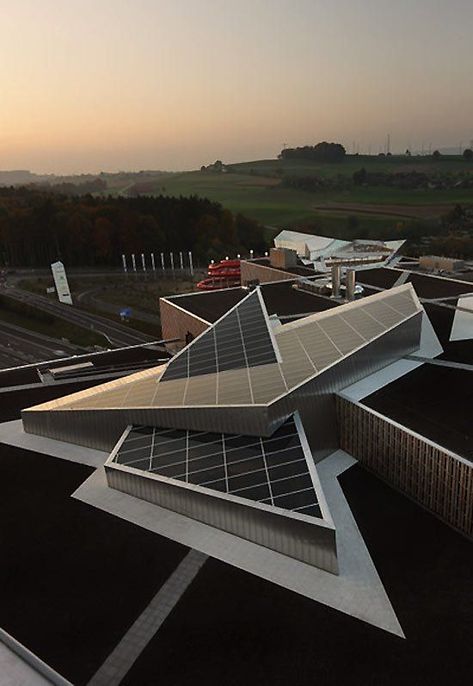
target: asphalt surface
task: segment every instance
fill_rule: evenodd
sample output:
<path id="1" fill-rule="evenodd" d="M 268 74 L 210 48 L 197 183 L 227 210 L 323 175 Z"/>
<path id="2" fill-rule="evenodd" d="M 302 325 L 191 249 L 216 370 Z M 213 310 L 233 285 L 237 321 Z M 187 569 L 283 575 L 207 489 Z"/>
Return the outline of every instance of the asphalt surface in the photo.
<path id="1" fill-rule="evenodd" d="M 97 295 L 101 292 L 101 288 L 92 288 L 77 294 L 76 299 L 77 302 L 86 306 L 88 305 L 103 312 L 107 312 L 118 315 L 123 308 L 122 306 L 101 300 Z M 160 325 L 158 307 L 155 315 L 132 307 L 132 318 L 138 320 L 153 324 L 158 328 Z"/>
<path id="2" fill-rule="evenodd" d="M 80 348 L 53 338 L 48 337 L 8 323 L 0 321 L 0 368 L 4 368 L 48 359 L 59 358 L 83 352 L 84 351 Z"/>
<path id="3" fill-rule="evenodd" d="M 33 306 L 60 318 L 87 329 L 92 329 L 103 335 L 111 344 L 119 347 L 153 341 L 155 338 L 135 330 L 131 330 L 123 325 L 113 322 L 106 318 L 79 310 L 71 306 L 49 300 L 48 298 L 12 287 L 2 289 L 2 294 L 17 301 Z"/>

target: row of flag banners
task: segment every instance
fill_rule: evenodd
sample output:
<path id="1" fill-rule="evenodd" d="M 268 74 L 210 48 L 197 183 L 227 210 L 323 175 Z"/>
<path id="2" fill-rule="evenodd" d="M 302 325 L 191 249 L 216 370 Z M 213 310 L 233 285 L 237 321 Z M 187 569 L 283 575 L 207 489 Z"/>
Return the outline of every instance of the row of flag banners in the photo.
<path id="1" fill-rule="evenodd" d="M 184 252 L 178 252 L 179 260 L 179 268 L 183 270 L 188 268 L 192 276 L 194 272 L 192 253 L 190 250 L 188 253 L 188 266 L 184 267 Z M 156 271 L 156 262 L 154 253 L 150 253 L 150 268 L 152 271 Z M 137 260 L 135 254 L 131 254 L 131 269 L 135 272 L 137 272 Z M 141 264 L 143 273 L 147 271 L 146 255 L 141 252 Z M 128 266 L 126 254 L 122 254 L 122 259 L 123 269 L 125 273 L 128 272 Z M 161 252 L 160 255 L 161 268 L 164 272 L 166 268 L 165 257 L 165 253 Z M 170 258 L 170 268 L 175 271 L 176 267 L 174 257 L 174 253 L 170 252 L 169 254 Z"/>

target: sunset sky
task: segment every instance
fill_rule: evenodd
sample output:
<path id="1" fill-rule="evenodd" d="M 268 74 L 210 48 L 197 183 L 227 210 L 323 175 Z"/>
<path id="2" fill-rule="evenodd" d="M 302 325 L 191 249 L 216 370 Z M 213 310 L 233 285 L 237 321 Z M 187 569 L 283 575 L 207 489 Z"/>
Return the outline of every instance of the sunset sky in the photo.
<path id="1" fill-rule="evenodd" d="M 284 143 L 292 146 L 332 139 L 344 143 L 350 153 L 354 142 L 364 151 L 378 152 L 389 131 L 394 152 L 409 147 L 467 145 L 473 137 L 473 0 L 99 0 L 0 0 L 1 92 L 0 123 L 0 168 L 62 173 L 150 169 L 191 169 L 218 159 L 230 162 L 276 156 Z"/>

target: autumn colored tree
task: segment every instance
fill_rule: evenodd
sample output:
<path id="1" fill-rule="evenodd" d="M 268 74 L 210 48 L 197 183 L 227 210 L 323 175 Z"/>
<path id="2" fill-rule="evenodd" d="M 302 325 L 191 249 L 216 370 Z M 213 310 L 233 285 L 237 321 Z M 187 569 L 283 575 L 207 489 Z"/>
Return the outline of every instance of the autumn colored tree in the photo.
<path id="1" fill-rule="evenodd" d="M 235 217 L 218 203 L 197 196 L 181 197 L 138 195 L 131 198 L 97 197 L 90 195 L 67 195 L 42 189 L 18 188 L 0 188 L 0 264 L 32 266 L 46 266 L 59 258 L 70 266 L 101 264 L 118 265 L 121 253 L 178 252 L 193 251 L 197 260 L 205 261 L 211 257 L 219 257 L 244 251 L 249 248 L 266 249 L 264 230 L 258 223 L 240 216 Z"/>

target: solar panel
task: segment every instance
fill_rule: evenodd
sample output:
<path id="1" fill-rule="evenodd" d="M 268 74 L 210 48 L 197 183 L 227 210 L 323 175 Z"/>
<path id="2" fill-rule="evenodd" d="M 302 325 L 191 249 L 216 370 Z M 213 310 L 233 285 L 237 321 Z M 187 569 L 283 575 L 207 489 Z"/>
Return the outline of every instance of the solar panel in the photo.
<path id="1" fill-rule="evenodd" d="M 410 287 L 401 286 L 393 292 L 385 292 L 280 326 L 270 331 L 262 298 L 258 290 L 251 293 L 232 310 L 173 359 L 165 369 L 149 370 L 111 384 L 109 388 L 86 391 L 67 403 L 61 402 L 60 407 L 82 408 L 135 407 L 221 406 L 265 404 L 270 402 L 321 372 L 420 310 L 420 306 Z"/>
<path id="2" fill-rule="evenodd" d="M 320 517 L 321 513 L 312 479 L 294 420 L 290 417 L 270 438 L 193 431 L 142 427 L 133 427 L 121 445 L 114 459 L 116 463 L 151 473 L 158 474 L 181 481 L 232 494 L 244 498 Z"/>
<path id="3" fill-rule="evenodd" d="M 248 368 L 277 362 L 277 360 L 267 322 L 258 291 L 254 291 L 225 316 L 186 348 L 183 352 L 170 362 L 162 377 L 162 382 L 237 369 Z"/>
<path id="4" fill-rule="evenodd" d="M 399 324 L 418 310 L 418 306 L 410 292 L 403 292 L 364 299 L 321 315 L 313 315 L 294 323 L 282 326 L 275 336 L 282 359 L 281 369 L 287 386 L 289 390 L 369 342 L 395 325 Z"/>

